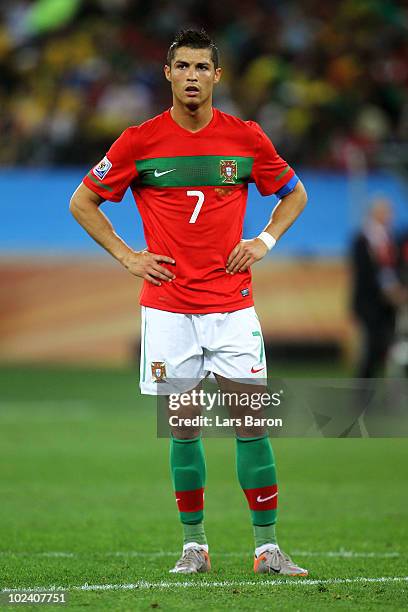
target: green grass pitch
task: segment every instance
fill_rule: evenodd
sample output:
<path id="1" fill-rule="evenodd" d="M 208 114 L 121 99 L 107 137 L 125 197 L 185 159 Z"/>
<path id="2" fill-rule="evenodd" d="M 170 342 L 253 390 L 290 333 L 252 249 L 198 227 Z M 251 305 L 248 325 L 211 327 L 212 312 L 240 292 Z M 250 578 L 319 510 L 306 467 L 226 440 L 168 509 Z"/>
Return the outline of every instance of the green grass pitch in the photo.
<path id="1" fill-rule="evenodd" d="M 68 609 L 165 610 L 300 610 L 311 609 L 394 610 L 407 608 L 408 544 L 407 516 L 408 496 L 407 481 L 408 447 L 406 439 L 280 439 L 274 443 L 280 487 L 279 537 L 282 548 L 310 572 L 309 578 L 281 580 L 252 574 L 252 535 L 246 501 L 235 476 L 234 439 L 205 439 L 208 469 L 206 497 L 206 526 L 214 570 L 208 575 L 175 576 L 168 573 L 180 551 L 181 533 L 170 481 L 168 463 L 168 441 L 156 439 L 154 399 L 139 397 L 136 373 L 128 371 L 9 366 L 0 370 L 0 588 L 66 587 L 69 592 Z"/>

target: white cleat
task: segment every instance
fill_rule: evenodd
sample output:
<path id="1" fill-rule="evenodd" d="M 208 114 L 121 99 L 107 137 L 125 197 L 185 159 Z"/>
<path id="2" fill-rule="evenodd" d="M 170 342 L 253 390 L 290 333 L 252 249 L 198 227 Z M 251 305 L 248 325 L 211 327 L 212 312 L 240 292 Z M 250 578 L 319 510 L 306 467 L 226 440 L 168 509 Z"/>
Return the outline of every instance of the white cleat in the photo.
<path id="1" fill-rule="evenodd" d="M 210 558 L 207 550 L 196 543 L 191 543 L 192 545 L 186 545 L 183 549 L 183 553 L 181 557 L 177 562 L 174 568 L 170 570 L 170 573 L 180 573 L 187 574 L 208 572 L 211 568 Z"/>
<path id="2" fill-rule="evenodd" d="M 308 571 L 296 565 L 287 554 L 283 552 L 277 546 L 273 547 L 266 549 L 258 554 L 254 559 L 254 572 L 258 574 L 272 574 L 290 576 L 308 576 Z"/>

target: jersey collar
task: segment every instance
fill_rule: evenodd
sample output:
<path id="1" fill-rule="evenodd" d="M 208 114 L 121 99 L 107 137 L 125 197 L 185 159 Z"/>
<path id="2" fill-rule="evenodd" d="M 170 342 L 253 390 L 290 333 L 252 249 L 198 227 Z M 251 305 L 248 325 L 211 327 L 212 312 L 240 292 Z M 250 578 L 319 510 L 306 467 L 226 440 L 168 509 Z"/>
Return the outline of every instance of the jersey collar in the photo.
<path id="1" fill-rule="evenodd" d="M 168 121 L 170 122 L 174 129 L 179 132 L 190 137 L 196 137 L 201 136 L 211 129 L 216 125 L 218 118 L 219 110 L 213 107 L 213 115 L 211 121 L 203 128 L 195 132 L 192 132 L 186 129 L 181 126 L 175 121 L 171 115 L 170 108 L 168 109 L 166 113 Z"/>

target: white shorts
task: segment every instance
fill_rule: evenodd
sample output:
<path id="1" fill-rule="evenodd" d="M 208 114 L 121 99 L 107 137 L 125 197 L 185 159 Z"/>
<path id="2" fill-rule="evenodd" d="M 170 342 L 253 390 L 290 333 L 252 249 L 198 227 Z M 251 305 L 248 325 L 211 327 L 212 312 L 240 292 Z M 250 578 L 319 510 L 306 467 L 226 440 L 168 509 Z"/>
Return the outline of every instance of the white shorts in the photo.
<path id="1" fill-rule="evenodd" d="M 226 313 L 188 314 L 175 313 L 142 306 L 141 333 L 140 387 L 142 394 L 165 395 L 175 392 L 173 385 L 179 380 L 178 392 L 187 391 L 195 386 L 191 381 L 197 383 L 205 378 L 211 373 L 218 374 L 228 379 L 257 384 L 264 384 L 267 376 L 264 344 L 259 320 L 253 307 Z"/>

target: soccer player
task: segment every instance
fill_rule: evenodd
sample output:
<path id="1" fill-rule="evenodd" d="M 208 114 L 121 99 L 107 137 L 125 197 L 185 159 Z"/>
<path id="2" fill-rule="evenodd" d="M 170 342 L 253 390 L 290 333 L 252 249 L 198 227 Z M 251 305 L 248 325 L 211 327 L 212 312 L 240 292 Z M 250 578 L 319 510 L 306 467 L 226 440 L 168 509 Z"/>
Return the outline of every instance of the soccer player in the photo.
<path id="1" fill-rule="evenodd" d="M 211 372 L 224 390 L 234 380 L 257 383 L 261 375 L 266 381 L 266 366 L 261 329 L 253 304 L 250 266 L 263 258 L 303 210 L 307 199 L 305 189 L 293 170 L 277 153 L 272 143 L 257 123 L 226 114 L 212 106 L 213 89 L 221 77 L 218 50 L 205 31 L 185 30 L 180 32 L 169 49 L 164 73 L 171 86 L 174 103 L 170 109 L 138 126 L 128 127 L 113 144 L 105 156 L 88 174 L 72 196 L 70 208 L 74 216 L 90 235 L 132 274 L 144 279 L 140 300 L 142 311 L 140 383 L 142 394 L 163 393 L 169 380 L 202 380 Z M 299 567 L 279 548 L 275 533 L 277 494 L 275 462 L 269 438 L 263 429 L 237 428 L 236 446 L 238 479 L 248 500 L 255 537 L 254 572 L 307 576 L 307 571 Z M 184 535 L 183 554 L 172 571 L 180 573 L 206 572 L 211 568 L 203 522 L 204 491 L 206 474 L 204 452 L 199 428 L 175 427 L 171 431 L 170 459 L 174 488 Z M 120 202 L 130 186 L 143 222 L 147 249 L 137 253 L 120 238 L 99 207 L 104 200 Z M 243 222 L 249 182 L 254 182 L 262 195 L 276 195 L 281 199 L 264 231 L 252 240 L 242 240 Z"/>

